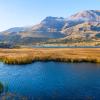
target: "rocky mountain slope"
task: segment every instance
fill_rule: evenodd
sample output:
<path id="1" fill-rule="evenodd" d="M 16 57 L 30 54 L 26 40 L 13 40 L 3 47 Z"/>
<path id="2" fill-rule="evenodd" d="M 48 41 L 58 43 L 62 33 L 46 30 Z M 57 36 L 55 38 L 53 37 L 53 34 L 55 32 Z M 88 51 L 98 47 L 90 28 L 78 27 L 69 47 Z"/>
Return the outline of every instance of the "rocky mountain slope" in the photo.
<path id="1" fill-rule="evenodd" d="M 47 17 L 42 21 L 38 24 L 30 27 L 17 27 L 9 29 L 0 33 L 0 41 L 3 42 L 20 43 L 31 43 L 44 41 L 48 41 L 48 39 L 52 39 L 60 41 L 63 40 L 89 40 L 100 39 L 100 10 L 86 10 L 88 11 L 83 11 L 75 14 L 69 17 L 70 18 L 54 17 L 50 17 L 52 16 Z"/>

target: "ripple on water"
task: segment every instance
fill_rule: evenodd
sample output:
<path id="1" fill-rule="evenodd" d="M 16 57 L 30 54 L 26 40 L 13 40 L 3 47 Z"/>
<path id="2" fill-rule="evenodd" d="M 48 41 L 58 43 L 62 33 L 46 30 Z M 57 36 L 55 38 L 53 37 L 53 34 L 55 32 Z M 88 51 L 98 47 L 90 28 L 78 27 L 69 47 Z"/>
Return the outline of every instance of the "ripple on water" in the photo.
<path id="1" fill-rule="evenodd" d="M 8 90 L 9 92 L 19 94 L 25 96 L 30 96 L 46 98 L 64 98 L 62 99 L 69 97 L 77 98 L 82 97 L 82 98 L 91 97 L 99 98 L 100 84 L 100 65 L 98 64 L 99 65 L 88 63 L 73 63 L 75 64 L 70 63 L 66 63 L 50 62 L 36 62 L 36 63 L 25 65 L 8 65 L 1 63 L 0 64 L 0 79 L 8 88 Z"/>

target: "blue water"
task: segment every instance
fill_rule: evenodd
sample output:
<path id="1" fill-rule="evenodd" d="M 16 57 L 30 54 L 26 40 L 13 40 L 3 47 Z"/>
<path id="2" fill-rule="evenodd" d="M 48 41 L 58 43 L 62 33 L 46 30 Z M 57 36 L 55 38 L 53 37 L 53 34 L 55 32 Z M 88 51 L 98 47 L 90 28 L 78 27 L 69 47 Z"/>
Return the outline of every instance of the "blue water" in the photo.
<path id="1" fill-rule="evenodd" d="M 38 48 L 100 48 L 100 46 L 29 46 L 27 47 Z"/>
<path id="2" fill-rule="evenodd" d="M 33 100 L 32 98 L 38 98 L 34 100 L 99 100 L 100 100 L 100 66 L 99 64 L 85 63 L 73 63 L 75 64 L 67 63 L 49 62 L 35 62 L 35 63 L 27 65 L 8 65 L 1 63 L 0 64 L 0 81 L 8 88 L 8 92 L 14 93 L 17 94 L 28 97 L 29 99 L 27 100 Z"/>

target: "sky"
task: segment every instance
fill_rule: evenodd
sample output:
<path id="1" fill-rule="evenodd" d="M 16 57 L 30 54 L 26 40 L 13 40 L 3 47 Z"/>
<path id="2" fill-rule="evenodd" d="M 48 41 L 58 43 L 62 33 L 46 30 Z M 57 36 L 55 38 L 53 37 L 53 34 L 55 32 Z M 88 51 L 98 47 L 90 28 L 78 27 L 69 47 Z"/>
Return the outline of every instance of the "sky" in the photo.
<path id="1" fill-rule="evenodd" d="M 0 31 L 1 31 L 14 27 L 29 26 L 34 25 L 38 23 L 46 17 L 49 16 L 59 17 L 63 17 L 67 18 L 67 17 L 80 11 L 87 10 L 100 10 L 100 0 L 0 0 Z"/>

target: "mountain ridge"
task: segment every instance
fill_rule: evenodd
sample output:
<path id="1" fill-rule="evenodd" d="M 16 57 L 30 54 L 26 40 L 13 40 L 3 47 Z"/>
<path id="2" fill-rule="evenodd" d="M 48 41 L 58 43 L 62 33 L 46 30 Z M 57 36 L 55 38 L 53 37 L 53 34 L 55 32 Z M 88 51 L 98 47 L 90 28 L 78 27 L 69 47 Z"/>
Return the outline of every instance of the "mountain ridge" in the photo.
<path id="1" fill-rule="evenodd" d="M 17 42 L 16 39 L 17 37 L 21 38 L 19 40 L 19 44 L 21 40 L 23 42 L 25 43 L 26 38 L 28 38 L 28 41 L 32 41 L 29 43 L 33 43 L 32 38 L 37 42 L 42 42 L 38 40 L 40 39 L 38 38 L 43 39 L 45 40 L 43 41 L 50 39 L 58 39 L 62 38 L 71 39 L 80 39 L 87 38 L 88 35 L 88 38 L 92 40 L 93 39 L 95 38 L 96 40 L 96 36 L 100 36 L 98 35 L 100 31 L 100 10 L 84 10 L 86 11 L 82 11 L 75 14 L 67 18 L 59 17 L 55 17 L 49 16 L 47 17 L 38 24 L 30 27 L 19 27 L 11 28 L 0 33 L 0 37 L 4 38 L 2 39 L 0 38 L 1 43 L 2 41 L 5 42 L 3 41 L 9 42 L 13 42 L 11 41 Z M 35 40 L 36 38 L 37 40 L 37 41 Z"/>

